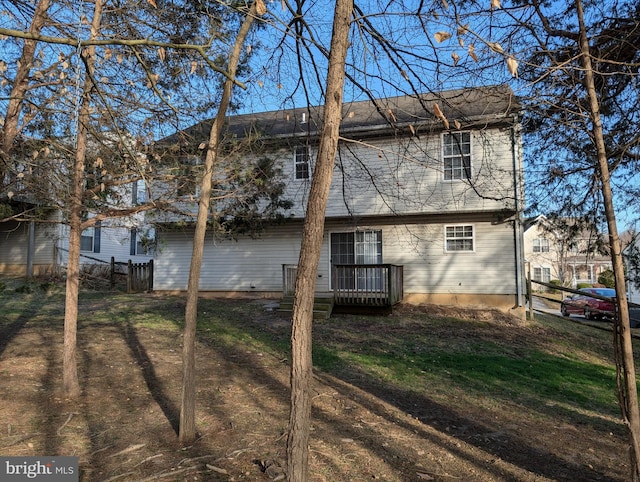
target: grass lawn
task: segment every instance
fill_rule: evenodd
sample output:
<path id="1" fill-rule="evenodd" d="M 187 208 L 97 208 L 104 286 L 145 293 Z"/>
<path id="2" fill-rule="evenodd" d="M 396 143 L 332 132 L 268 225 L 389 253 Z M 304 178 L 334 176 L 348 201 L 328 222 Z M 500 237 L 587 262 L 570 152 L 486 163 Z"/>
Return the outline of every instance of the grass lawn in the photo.
<path id="1" fill-rule="evenodd" d="M 550 316 L 538 315 L 534 321 L 519 321 L 497 312 L 425 307 L 399 306 L 391 316 L 338 315 L 314 325 L 314 363 L 317 375 L 312 442 L 314 480 L 353 480 L 374 475 L 383 480 L 447 480 L 475 473 L 474 480 L 623 480 L 627 477 L 626 430 L 619 419 L 611 332 Z M 220 445 L 247 436 L 238 426 L 248 422 L 250 434 L 264 430 L 274 436 L 252 447 L 282 457 L 288 405 L 289 317 L 266 309 L 263 301 L 201 299 L 199 305 L 199 426 L 208 451 L 222 450 Z M 180 336 L 184 313 L 184 297 L 87 292 L 81 293 L 79 333 L 79 370 L 89 398 L 85 399 L 88 414 L 115 406 L 109 390 L 120 386 L 128 401 L 145 400 L 145 407 L 159 405 L 154 418 L 130 422 L 129 430 L 143 440 L 159 436 L 148 432 L 149 420 L 175 430 L 180 384 Z M 58 352 L 29 353 L 50 329 L 47 339 L 60 344 L 65 299 L 59 288 L 46 292 L 37 285 L 17 291 L 9 285 L 0 294 L 0 376 L 3 386 L 13 386 L 0 401 L 2 421 L 15 420 L 25 434 L 47 432 L 41 425 L 53 420 L 59 428 L 66 416 L 72 402 L 61 400 Z M 30 448 L 68 454 L 71 449 L 80 456 L 86 480 L 117 476 L 89 453 L 112 446 L 122 449 L 122 439 L 101 440 L 88 421 L 79 428 L 75 440 L 60 439 L 55 446 L 42 442 Z M 200 480 L 263 480 L 253 456 L 227 463 L 228 477 L 217 479 L 200 464 L 188 474 L 200 474 Z M 31 372 L 43 392 L 14 404 L 21 370 Z M 29 454 L 29 445 L 13 444 L 16 429 L 0 438 L 0 453 Z M 240 423 L 217 404 L 218 398 L 246 414 Z M 40 416 L 44 399 L 56 399 L 58 404 L 44 420 Z M 112 416 L 98 425 L 109 432 L 119 421 Z M 139 466 L 128 481 L 152 476 Z M 378 447 L 370 430 L 384 423 Z M 248 386 L 270 394 L 255 400 Z M 121 420 L 131 415 L 131 407 L 122 407 Z M 346 452 L 344 444 L 358 444 Z M 234 436 L 223 431 L 235 427 Z M 173 459 L 171 471 L 180 465 Z"/>

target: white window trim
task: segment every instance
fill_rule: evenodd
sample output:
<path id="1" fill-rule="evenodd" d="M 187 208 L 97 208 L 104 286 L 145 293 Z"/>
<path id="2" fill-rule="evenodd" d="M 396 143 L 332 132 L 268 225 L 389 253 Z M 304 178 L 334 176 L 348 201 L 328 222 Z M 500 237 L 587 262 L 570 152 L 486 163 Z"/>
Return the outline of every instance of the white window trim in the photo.
<path id="1" fill-rule="evenodd" d="M 474 224 L 468 223 L 460 223 L 456 224 L 450 224 L 444 225 L 443 230 L 444 253 L 455 253 L 457 254 L 468 253 L 468 254 L 476 252 L 476 229 Z M 449 250 L 447 246 L 447 242 L 449 239 L 447 236 L 447 228 L 454 227 L 459 227 L 459 226 L 472 228 L 472 235 L 471 237 L 473 248 L 472 250 Z M 470 238 L 461 238 L 464 239 L 468 239 Z"/>
<path id="2" fill-rule="evenodd" d="M 310 146 L 306 145 L 296 145 L 293 149 L 293 179 L 296 181 L 300 181 L 302 182 L 310 180 L 312 176 L 311 155 L 311 150 Z M 308 177 L 297 177 L 297 166 L 304 163 L 297 161 L 298 156 L 297 155 L 298 149 L 306 149 L 307 153 L 307 161 Z"/>
<path id="3" fill-rule="evenodd" d="M 542 237 L 538 237 L 533 239 L 533 241 L 532 252 L 537 253 L 549 253 L 550 251 L 550 242 L 548 238 Z M 546 248 L 546 250 L 544 249 L 542 248 Z M 537 250 L 535 249 L 538 248 Z"/>
<path id="4" fill-rule="evenodd" d="M 474 168 L 473 162 L 474 156 L 473 143 L 473 131 L 463 131 L 443 132 L 441 135 L 441 150 L 442 172 L 442 180 L 445 182 L 451 183 L 468 181 L 473 178 Z M 458 178 L 446 179 L 445 166 L 445 136 L 455 134 L 466 134 L 467 132 L 469 135 L 469 178 Z"/>
<path id="5" fill-rule="evenodd" d="M 552 278 L 552 271 L 551 267 L 547 266 L 534 266 L 533 269 L 533 280 L 547 283 L 551 283 L 550 282 Z M 538 280 L 535 276 L 535 270 L 540 270 L 541 277 Z M 545 270 L 547 271 L 549 275 L 549 279 L 547 280 L 544 279 L 545 275 Z"/>

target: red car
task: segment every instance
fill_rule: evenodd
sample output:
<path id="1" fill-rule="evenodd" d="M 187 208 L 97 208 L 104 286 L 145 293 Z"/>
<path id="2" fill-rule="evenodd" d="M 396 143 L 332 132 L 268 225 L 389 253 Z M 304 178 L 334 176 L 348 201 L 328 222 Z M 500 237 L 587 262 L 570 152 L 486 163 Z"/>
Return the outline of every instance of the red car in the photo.
<path id="1" fill-rule="evenodd" d="M 616 309 L 615 299 L 616 293 L 614 289 L 606 288 L 584 288 L 580 290 L 580 294 L 576 294 L 569 296 L 562 301 L 560 310 L 563 316 L 569 316 L 573 314 L 583 315 L 586 319 L 599 319 L 607 317 L 611 318 L 615 315 Z M 612 299 L 606 301 L 588 296 L 595 295 Z"/>

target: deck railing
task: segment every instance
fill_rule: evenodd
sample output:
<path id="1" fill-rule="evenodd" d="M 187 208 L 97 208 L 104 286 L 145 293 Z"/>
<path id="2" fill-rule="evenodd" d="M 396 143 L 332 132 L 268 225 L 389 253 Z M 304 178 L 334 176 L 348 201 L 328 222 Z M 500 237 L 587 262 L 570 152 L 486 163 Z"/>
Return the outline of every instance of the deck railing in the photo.
<path id="1" fill-rule="evenodd" d="M 386 306 L 391 306 L 401 301 L 403 297 L 403 266 L 387 264 L 357 264 L 355 265 L 334 265 L 332 281 L 335 303 L 339 305 Z"/>
<path id="2" fill-rule="evenodd" d="M 354 265 L 332 265 L 332 285 L 335 303 L 339 305 L 385 306 L 392 306 L 403 300 L 403 266 L 388 264 L 358 264 Z M 285 296 L 293 295 L 297 270 L 297 265 L 283 265 L 283 290 Z"/>

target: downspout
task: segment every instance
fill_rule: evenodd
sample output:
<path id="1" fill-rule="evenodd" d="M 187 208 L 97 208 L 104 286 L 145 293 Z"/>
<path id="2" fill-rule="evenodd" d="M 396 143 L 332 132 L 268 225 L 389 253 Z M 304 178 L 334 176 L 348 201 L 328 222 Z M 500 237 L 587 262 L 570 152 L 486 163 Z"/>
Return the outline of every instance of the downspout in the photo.
<path id="1" fill-rule="evenodd" d="M 521 190 L 521 183 L 519 175 L 520 169 L 520 162 L 518 162 L 516 147 L 516 130 L 518 123 L 518 116 L 513 114 L 513 123 L 511 129 L 511 143 L 514 183 L 514 201 L 515 205 L 514 230 L 515 256 L 515 269 L 517 296 L 517 307 L 524 307 L 523 296 L 523 253 L 522 240 L 523 236 L 522 231 L 521 206 L 520 198 Z"/>

